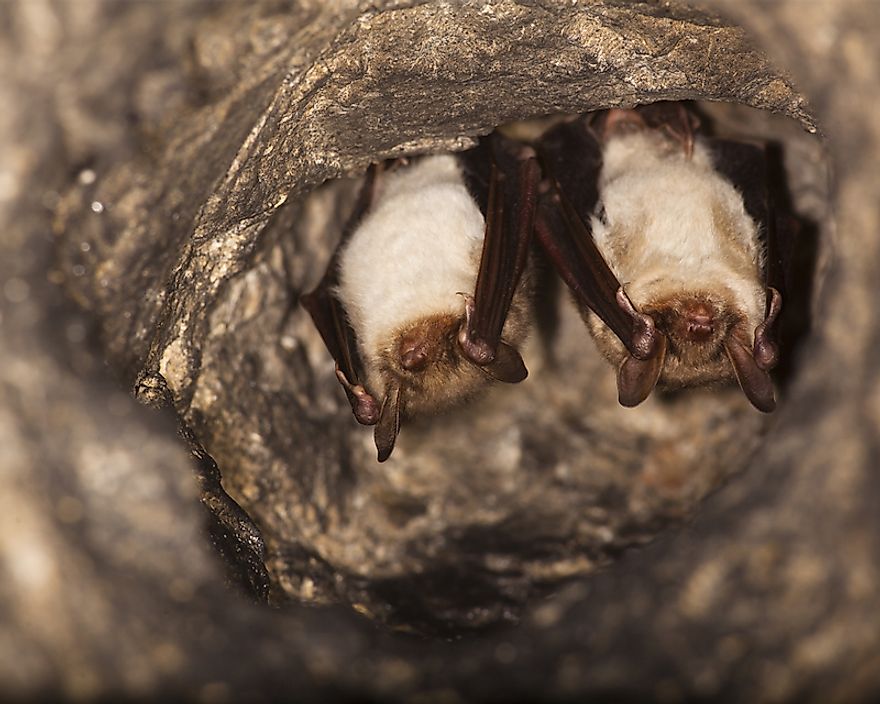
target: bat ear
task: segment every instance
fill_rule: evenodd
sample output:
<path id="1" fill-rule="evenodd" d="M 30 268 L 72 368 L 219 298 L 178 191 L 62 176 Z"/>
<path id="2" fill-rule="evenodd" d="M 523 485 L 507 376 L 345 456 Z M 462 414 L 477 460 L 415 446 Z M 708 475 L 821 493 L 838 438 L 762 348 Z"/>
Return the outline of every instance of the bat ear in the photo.
<path id="1" fill-rule="evenodd" d="M 524 380 L 528 375 L 528 371 L 520 355 L 516 349 L 502 341 L 499 344 L 493 361 L 485 365 L 480 365 L 481 369 L 494 379 L 506 383 L 518 383 Z"/>
<path id="2" fill-rule="evenodd" d="M 629 407 L 637 406 L 647 398 L 656 385 L 663 367 L 666 350 L 666 337 L 661 335 L 657 337 L 657 348 L 654 356 L 643 360 L 628 354 L 619 368 L 617 377 L 619 402 L 622 406 Z"/>
<path id="3" fill-rule="evenodd" d="M 755 408 L 765 413 L 771 413 L 775 408 L 776 404 L 773 385 L 768 372 L 759 366 L 749 349 L 731 334 L 724 344 L 725 350 L 732 364 L 738 382 L 746 396 Z"/>
<path id="4" fill-rule="evenodd" d="M 378 452 L 378 462 L 384 462 L 391 455 L 400 429 L 401 406 L 400 387 L 394 384 L 388 391 L 383 401 L 374 433 L 374 439 Z"/>

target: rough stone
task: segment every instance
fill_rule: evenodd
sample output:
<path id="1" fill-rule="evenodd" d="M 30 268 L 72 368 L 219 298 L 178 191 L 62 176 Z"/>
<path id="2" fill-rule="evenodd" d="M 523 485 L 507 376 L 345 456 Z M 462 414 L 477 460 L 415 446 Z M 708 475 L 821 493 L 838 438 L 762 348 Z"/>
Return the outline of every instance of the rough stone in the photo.
<path id="1" fill-rule="evenodd" d="M 0 632 L 0 682 L 9 696 L 183 695 L 202 699 L 290 696 L 318 700 L 365 694 L 402 700 L 591 697 L 868 700 L 878 691 L 876 430 L 878 417 L 873 291 L 878 250 L 877 144 L 876 8 L 869 2 L 746 2 L 712 7 L 724 16 L 671 3 L 553 2 L 202 4 L 159 6 L 27 1 L 0 7 L 3 104 L 15 106 L 0 119 L 0 282 L 0 444 L 6 484 L 0 516 L 0 583 L 7 615 Z M 608 370 L 584 349 L 563 298 L 557 329 L 539 333 L 527 353 L 536 383 L 425 427 L 406 428 L 398 457 L 379 469 L 338 392 L 321 346 L 294 302 L 321 276 L 360 171 L 378 157 L 466 147 L 477 136 L 511 120 L 663 99 L 700 99 L 720 127 L 781 141 L 795 206 L 816 226 L 816 284 L 802 293 L 812 308 L 810 336 L 792 354 L 782 409 L 766 424 L 726 390 L 656 401 L 635 417 L 615 408 Z M 386 632 L 350 612 L 405 630 L 466 638 L 450 642 Z M 120 381 L 150 403 L 167 405 L 165 412 L 143 409 L 117 388 Z M 696 510 L 697 519 L 611 561 Z M 478 630 L 522 618 L 517 628 Z M 837 177 L 829 192 L 825 156 Z M 718 100 L 764 111 L 709 105 Z M 344 605 L 308 609 L 295 602 Z M 199 498 L 208 510 L 214 551 Z"/>

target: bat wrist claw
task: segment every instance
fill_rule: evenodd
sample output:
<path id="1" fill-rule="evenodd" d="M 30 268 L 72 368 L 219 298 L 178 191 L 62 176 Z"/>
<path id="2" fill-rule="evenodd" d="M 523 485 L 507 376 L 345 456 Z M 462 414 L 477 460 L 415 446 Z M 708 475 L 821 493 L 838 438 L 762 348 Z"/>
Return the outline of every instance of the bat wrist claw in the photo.
<path id="1" fill-rule="evenodd" d="M 472 327 L 472 323 L 475 306 L 475 299 L 470 295 L 461 293 L 465 300 L 465 317 L 460 327 L 458 335 L 458 342 L 465 356 L 476 365 L 483 366 L 492 362 L 496 354 L 495 348 L 485 341 L 475 337 Z"/>
<path id="2" fill-rule="evenodd" d="M 756 365 L 761 369 L 765 371 L 769 371 L 777 365 L 779 358 L 779 349 L 777 344 L 769 340 L 760 340 L 756 337 L 753 349 L 753 355 Z"/>
<path id="3" fill-rule="evenodd" d="M 616 299 L 619 306 L 631 318 L 633 329 L 629 350 L 634 357 L 641 360 L 653 359 L 660 353 L 662 333 L 658 331 L 652 318 L 648 315 L 638 311 L 625 291 L 621 285 L 616 294 Z"/>
<path id="4" fill-rule="evenodd" d="M 770 297 L 766 319 L 756 327 L 754 335 L 753 356 L 758 367 L 764 371 L 768 371 L 777 365 L 779 357 L 779 348 L 773 338 L 774 326 L 782 307 L 782 296 L 774 287 L 768 287 L 767 291 Z"/>
<path id="5" fill-rule="evenodd" d="M 338 380 L 345 390 L 354 415 L 357 421 L 363 425 L 374 425 L 378 422 L 380 409 L 374 398 L 366 390 L 361 384 L 352 384 L 341 370 L 337 366 L 336 375 Z"/>
<path id="6" fill-rule="evenodd" d="M 458 336 L 458 341 L 463 353 L 470 361 L 479 366 L 484 366 L 491 363 L 494 360 L 496 352 L 491 345 L 482 340 L 471 338 L 466 320 L 460 328 Z"/>

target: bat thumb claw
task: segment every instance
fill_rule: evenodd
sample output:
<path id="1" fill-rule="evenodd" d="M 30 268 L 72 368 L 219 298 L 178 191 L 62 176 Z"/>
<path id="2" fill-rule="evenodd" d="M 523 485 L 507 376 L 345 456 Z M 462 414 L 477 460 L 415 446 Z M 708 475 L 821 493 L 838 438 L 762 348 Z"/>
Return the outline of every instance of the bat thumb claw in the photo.
<path id="1" fill-rule="evenodd" d="M 458 338 L 458 341 L 463 353 L 470 361 L 479 366 L 484 366 L 490 364 L 494 361 L 496 354 L 496 350 L 488 343 L 479 339 L 473 339 L 469 334 L 466 323 L 461 326 Z"/>
<path id="2" fill-rule="evenodd" d="M 528 377 L 528 371 L 519 352 L 508 344 L 501 342 L 494 358 L 489 364 L 480 365 L 481 369 L 495 380 L 506 383 L 519 383 Z"/>
<path id="3" fill-rule="evenodd" d="M 775 367 L 779 359 L 779 349 L 777 344 L 763 336 L 759 336 L 756 332 L 753 350 L 753 357 L 758 368 L 764 371 L 769 371 Z"/>
<path id="4" fill-rule="evenodd" d="M 633 330 L 630 343 L 627 347 L 634 358 L 645 361 L 656 358 L 660 353 L 662 347 L 665 352 L 665 338 L 657 329 L 653 319 L 648 315 L 637 310 L 625 290 L 622 284 L 616 292 L 616 299 L 619 306 L 630 318 L 633 324 Z"/>
<path id="5" fill-rule="evenodd" d="M 358 422 L 363 425 L 375 425 L 379 417 L 379 407 L 372 395 L 367 392 L 363 385 L 359 384 L 352 384 L 341 369 L 337 366 L 336 371 L 336 376 L 345 391 L 355 417 Z"/>
<path id="6" fill-rule="evenodd" d="M 767 291 L 770 297 L 767 313 L 764 321 L 756 327 L 754 335 L 753 357 L 758 367 L 764 371 L 768 371 L 775 367 L 779 359 L 779 349 L 773 338 L 774 326 L 782 307 L 782 296 L 775 288 L 769 287 Z"/>
<path id="7" fill-rule="evenodd" d="M 476 337 L 473 328 L 473 318 L 475 306 L 475 299 L 468 294 L 458 293 L 465 298 L 465 315 L 458 333 L 458 342 L 466 358 L 478 366 L 483 366 L 491 363 L 495 359 L 496 348 L 488 342 Z"/>

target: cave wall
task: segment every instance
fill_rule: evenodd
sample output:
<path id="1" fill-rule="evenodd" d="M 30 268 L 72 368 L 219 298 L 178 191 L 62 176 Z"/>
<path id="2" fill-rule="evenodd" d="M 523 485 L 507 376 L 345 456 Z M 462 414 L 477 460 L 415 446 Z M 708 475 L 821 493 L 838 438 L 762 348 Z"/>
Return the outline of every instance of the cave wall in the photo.
<path id="1" fill-rule="evenodd" d="M 2 181 L 0 401 L 4 486 L 0 547 L 5 614 L 0 675 L 10 697 L 186 694 L 203 698 L 279 695 L 318 699 L 364 691 L 380 698 L 631 695 L 667 700 L 685 697 L 867 699 L 878 689 L 877 638 L 876 398 L 873 297 L 877 251 L 877 125 L 871 114 L 877 91 L 876 8 L 870 3 L 746 3 L 714 6 L 752 33 L 782 75 L 731 21 L 673 5 L 630 3 L 299 4 L 166 6 L 30 2 L 5 5 L 0 60 L 8 69 L 0 87 L 12 108 L 0 123 L 6 174 Z M 702 504 L 694 521 L 532 608 L 518 628 L 455 643 L 385 634 L 343 608 L 268 610 L 223 587 L 226 573 L 203 536 L 202 498 L 218 530 L 253 537 L 240 544 L 253 593 L 265 589 L 260 536 L 217 484 L 216 469 L 202 454 L 195 483 L 185 446 L 174 439 L 174 422 L 183 419 L 196 455 L 206 426 L 192 406 L 218 299 L 251 271 L 284 271 L 285 261 L 260 260 L 275 229 L 296 218 L 299 195 L 331 178 L 358 173 L 374 157 L 464 146 L 500 122 L 554 112 L 684 98 L 734 101 L 787 116 L 825 135 L 834 173 L 834 218 L 820 222 L 822 284 L 811 338 L 801 350 L 787 400 L 747 470 Z M 285 446 L 312 488 L 333 486 L 340 459 L 302 436 Z M 326 257 L 328 241 L 291 260 L 303 286 Z M 127 384 L 165 413 L 139 408 L 119 387 Z M 310 375 L 307 350 L 289 362 Z"/>

